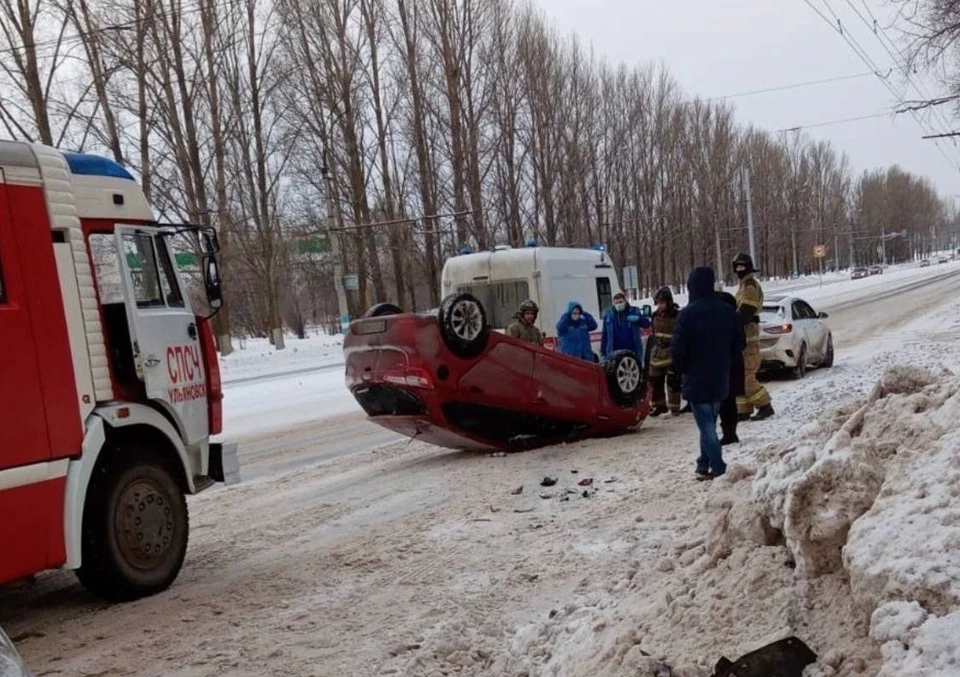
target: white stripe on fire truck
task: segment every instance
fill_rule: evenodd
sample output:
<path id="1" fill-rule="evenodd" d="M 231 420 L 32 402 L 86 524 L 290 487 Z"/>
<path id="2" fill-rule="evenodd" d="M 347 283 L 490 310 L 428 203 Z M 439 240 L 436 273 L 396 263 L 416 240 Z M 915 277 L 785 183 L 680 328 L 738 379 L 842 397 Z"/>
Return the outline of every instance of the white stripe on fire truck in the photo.
<path id="1" fill-rule="evenodd" d="M 0 491 L 31 485 L 66 476 L 70 459 L 61 459 L 54 461 L 46 462 L 0 470 Z"/>

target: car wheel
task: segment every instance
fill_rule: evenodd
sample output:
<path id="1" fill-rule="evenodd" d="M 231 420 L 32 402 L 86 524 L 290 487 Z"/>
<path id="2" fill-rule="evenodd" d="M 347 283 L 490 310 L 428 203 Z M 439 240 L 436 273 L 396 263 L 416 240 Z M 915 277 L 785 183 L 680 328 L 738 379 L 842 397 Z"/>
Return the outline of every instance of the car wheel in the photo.
<path id="1" fill-rule="evenodd" d="M 826 348 L 823 361 L 821 366 L 827 368 L 833 367 L 834 361 L 834 347 L 831 333 L 828 336 Z"/>
<path id="2" fill-rule="evenodd" d="M 609 391 L 611 396 L 618 406 L 625 408 L 633 407 L 642 399 L 644 382 L 640 363 L 636 355 L 631 351 L 624 350 L 612 353 L 604 365 Z"/>
<path id="3" fill-rule="evenodd" d="M 795 379 L 801 379 L 805 377 L 807 370 L 807 348 L 805 343 L 802 343 L 799 352 L 796 365 L 793 369 L 793 375 Z"/>
<path id="4" fill-rule="evenodd" d="M 448 349 L 458 357 L 467 358 L 477 356 L 486 346 L 490 331 L 485 310 L 479 300 L 467 293 L 458 293 L 447 296 L 441 304 L 438 315 L 442 338 Z"/>
<path id="5" fill-rule="evenodd" d="M 365 318 L 370 318 L 393 315 L 404 313 L 400 306 L 387 302 L 376 304 L 366 311 L 363 316 Z"/>

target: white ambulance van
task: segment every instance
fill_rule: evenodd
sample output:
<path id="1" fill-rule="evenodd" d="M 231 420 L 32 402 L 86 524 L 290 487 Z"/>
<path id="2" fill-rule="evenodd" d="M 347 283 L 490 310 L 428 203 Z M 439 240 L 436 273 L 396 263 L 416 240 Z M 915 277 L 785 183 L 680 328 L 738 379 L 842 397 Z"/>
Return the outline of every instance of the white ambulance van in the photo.
<path id="1" fill-rule="evenodd" d="M 441 297 L 456 292 L 469 292 L 484 304 L 492 328 L 502 331 L 513 321 L 519 304 L 526 299 L 532 299 L 540 308 L 537 325 L 544 334 L 546 347 L 556 347 L 556 324 L 570 301 L 576 301 L 597 320 L 598 328 L 590 335 L 594 349 L 599 355 L 603 313 L 611 307 L 613 296 L 621 290 L 614 264 L 605 251 L 592 249 L 530 246 L 523 248 L 497 246 L 492 251 L 464 254 L 447 259 L 441 275 Z"/>

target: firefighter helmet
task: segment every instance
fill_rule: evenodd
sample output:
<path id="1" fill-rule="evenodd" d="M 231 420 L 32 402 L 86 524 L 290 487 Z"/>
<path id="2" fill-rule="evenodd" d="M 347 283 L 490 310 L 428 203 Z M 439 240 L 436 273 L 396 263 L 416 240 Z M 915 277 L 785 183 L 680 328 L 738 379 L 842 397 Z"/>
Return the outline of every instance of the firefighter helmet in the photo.
<path id="1" fill-rule="evenodd" d="M 526 311 L 531 311 L 537 316 L 539 312 L 539 308 L 537 304 L 531 299 L 527 299 L 520 304 L 518 310 L 518 316 L 522 316 Z"/>
<path id="2" fill-rule="evenodd" d="M 757 272 L 752 257 L 747 253 L 741 252 L 736 255 L 737 256 L 733 259 L 732 264 L 734 271 L 738 272 L 742 271 L 746 273 L 750 273 Z"/>
<path id="3" fill-rule="evenodd" d="M 660 302 L 661 300 L 666 302 L 668 304 L 673 304 L 673 296 L 672 291 L 669 287 L 665 286 L 659 289 L 656 293 L 653 300 L 655 304 Z"/>

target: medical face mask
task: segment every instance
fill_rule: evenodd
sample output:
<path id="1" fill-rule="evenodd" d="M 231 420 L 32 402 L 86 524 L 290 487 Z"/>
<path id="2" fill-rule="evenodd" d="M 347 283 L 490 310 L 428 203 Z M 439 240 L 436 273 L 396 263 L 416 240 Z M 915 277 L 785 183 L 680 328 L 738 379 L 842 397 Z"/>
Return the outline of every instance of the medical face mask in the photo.
<path id="1" fill-rule="evenodd" d="M 626 304 L 622 302 L 618 302 L 614 304 L 614 308 L 619 312 L 621 312 L 626 309 Z"/>
<path id="2" fill-rule="evenodd" d="M 571 314 L 571 318 L 576 321 L 580 320 L 582 316 L 580 312 L 575 312 Z"/>

